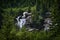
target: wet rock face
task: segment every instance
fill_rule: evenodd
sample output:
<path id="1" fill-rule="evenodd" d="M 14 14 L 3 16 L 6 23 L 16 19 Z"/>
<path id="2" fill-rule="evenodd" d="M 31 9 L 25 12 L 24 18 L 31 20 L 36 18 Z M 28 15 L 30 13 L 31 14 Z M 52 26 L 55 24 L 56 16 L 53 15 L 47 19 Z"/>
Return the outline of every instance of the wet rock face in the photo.
<path id="1" fill-rule="evenodd" d="M 51 16 L 51 13 L 50 12 L 46 12 L 45 18 L 46 17 L 47 18 Z"/>

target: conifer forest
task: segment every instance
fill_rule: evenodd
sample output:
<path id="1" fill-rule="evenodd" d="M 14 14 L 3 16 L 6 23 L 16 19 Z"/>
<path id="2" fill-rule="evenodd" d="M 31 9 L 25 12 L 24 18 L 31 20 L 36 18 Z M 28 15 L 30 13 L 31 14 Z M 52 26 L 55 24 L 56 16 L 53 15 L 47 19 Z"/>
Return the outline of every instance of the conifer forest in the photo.
<path id="1" fill-rule="evenodd" d="M 60 40 L 60 8 L 59 10 L 60 6 L 60 1 L 58 0 L 0 0 L 0 40 Z"/>

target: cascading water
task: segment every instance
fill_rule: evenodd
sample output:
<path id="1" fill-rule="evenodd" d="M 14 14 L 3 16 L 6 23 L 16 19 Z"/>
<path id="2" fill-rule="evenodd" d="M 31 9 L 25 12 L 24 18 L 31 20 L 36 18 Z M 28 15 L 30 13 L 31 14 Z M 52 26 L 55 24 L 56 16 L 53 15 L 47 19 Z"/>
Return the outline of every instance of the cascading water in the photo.
<path id="1" fill-rule="evenodd" d="M 51 28 L 48 26 L 52 25 L 52 23 L 51 18 L 46 18 L 44 22 L 45 22 L 44 26 L 45 26 L 44 30 L 49 30 Z"/>
<path id="2" fill-rule="evenodd" d="M 44 26 L 44 28 L 45 26 L 44 31 L 48 31 L 49 30 L 51 25 L 52 25 L 52 21 L 50 15 L 52 14 L 49 12 L 46 13 L 46 18 L 44 20 L 44 24 L 45 22 Z"/>
<path id="3" fill-rule="evenodd" d="M 19 16 L 16 18 L 17 22 L 17 26 L 20 26 L 20 23 L 19 18 L 22 16 Z"/>
<path id="4" fill-rule="evenodd" d="M 30 28 L 31 29 L 32 29 L 31 32 L 33 29 L 32 30 L 33 27 L 31 28 L 30 23 L 32 22 L 31 17 L 31 13 L 25 12 L 24 11 L 22 16 L 18 16 L 16 19 L 17 21 L 17 25 L 21 30 L 22 28 L 26 23 L 26 26 L 30 32 Z M 53 24 L 52 23 L 51 18 L 47 17 L 50 15 L 49 12 L 47 12 L 46 17 L 43 22 L 45 23 L 41 26 L 44 26 L 43 30 L 44 28 L 44 31 L 48 31 L 50 29 L 49 26 Z M 20 19 L 20 17 L 21 17 L 21 18 Z M 33 24 L 32 23 L 32 25 L 33 25 Z M 36 28 L 35 27 L 35 29 L 36 29 Z"/>
<path id="5" fill-rule="evenodd" d="M 16 18 L 17 22 L 17 26 L 21 27 L 19 28 L 22 29 L 22 27 L 26 24 L 26 20 L 28 20 L 30 16 L 27 16 L 31 14 L 32 13 L 24 12 L 23 11 L 23 16 L 19 16 Z M 18 18 L 23 17 L 20 19 Z"/>
<path id="6" fill-rule="evenodd" d="M 20 19 L 20 25 L 19 23 L 20 27 L 19 25 L 20 29 L 25 25 L 26 21 L 26 19 Z"/>

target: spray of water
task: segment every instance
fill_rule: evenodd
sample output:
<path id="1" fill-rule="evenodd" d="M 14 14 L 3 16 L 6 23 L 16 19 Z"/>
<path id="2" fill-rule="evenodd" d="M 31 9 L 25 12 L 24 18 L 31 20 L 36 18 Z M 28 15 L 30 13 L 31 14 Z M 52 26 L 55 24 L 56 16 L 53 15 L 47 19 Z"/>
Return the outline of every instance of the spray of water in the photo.
<path id="1" fill-rule="evenodd" d="M 30 14 L 32 13 L 24 12 L 23 11 L 23 15 L 21 19 L 18 19 L 22 16 L 19 16 L 15 19 L 17 20 L 17 24 L 20 28 L 21 30 L 22 28 L 26 23 L 26 18 L 27 20 L 26 15 L 27 14 L 31 15 Z"/>

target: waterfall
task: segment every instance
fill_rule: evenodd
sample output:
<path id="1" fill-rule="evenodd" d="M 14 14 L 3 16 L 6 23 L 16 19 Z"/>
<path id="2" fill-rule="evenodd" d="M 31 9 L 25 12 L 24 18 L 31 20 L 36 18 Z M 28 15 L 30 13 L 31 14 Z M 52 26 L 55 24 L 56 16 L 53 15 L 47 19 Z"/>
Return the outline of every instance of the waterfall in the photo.
<path id="1" fill-rule="evenodd" d="M 17 20 L 17 24 L 20 27 L 20 30 L 26 24 L 26 20 L 30 18 L 28 18 L 29 17 L 28 15 L 30 15 L 31 13 L 28 13 L 28 12 L 23 12 L 23 16 L 19 16 L 16 19 Z M 20 17 L 22 17 L 21 19 Z M 20 19 L 19 19 L 20 18 Z"/>
<path id="2" fill-rule="evenodd" d="M 20 26 L 20 23 L 19 18 L 22 16 L 19 16 L 16 18 L 17 22 L 17 26 Z"/>
<path id="3" fill-rule="evenodd" d="M 19 28 L 22 29 L 22 27 L 24 27 L 25 24 L 27 28 L 30 30 L 29 28 L 32 28 L 30 25 L 31 25 L 32 22 L 32 20 L 31 20 L 31 13 L 28 13 L 28 12 L 23 12 L 23 15 L 22 16 L 19 16 L 16 19 L 17 20 L 17 24 Z M 50 14 L 49 14 L 49 12 L 46 13 L 46 17 L 43 22 L 45 23 L 42 26 L 44 26 L 43 30 L 44 29 L 44 31 L 48 31 L 51 28 L 49 26 L 52 25 L 52 21 L 51 18 L 49 17 Z M 22 17 L 20 18 L 20 17 Z M 32 26 L 33 26 L 33 25 Z M 32 30 L 32 29 L 31 30 Z"/>
<path id="4" fill-rule="evenodd" d="M 46 18 L 44 20 L 44 24 L 45 22 L 44 26 L 44 28 L 45 26 L 44 31 L 48 31 L 49 30 L 51 25 L 52 25 L 52 21 L 50 15 L 52 14 L 49 12 L 46 13 Z"/>
<path id="5" fill-rule="evenodd" d="M 26 19 L 20 19 L 20 23 L 19 26 L 20 24 L 20 29 L 25 25 L 26 21 Z"/>

